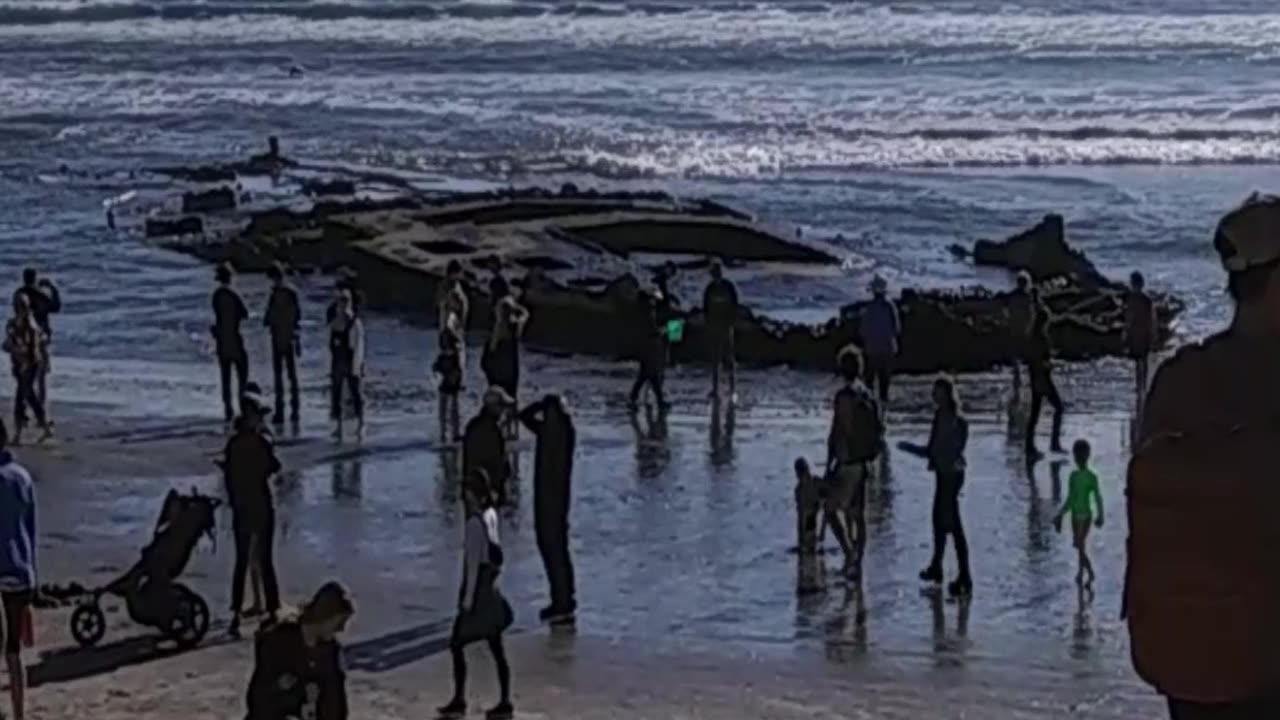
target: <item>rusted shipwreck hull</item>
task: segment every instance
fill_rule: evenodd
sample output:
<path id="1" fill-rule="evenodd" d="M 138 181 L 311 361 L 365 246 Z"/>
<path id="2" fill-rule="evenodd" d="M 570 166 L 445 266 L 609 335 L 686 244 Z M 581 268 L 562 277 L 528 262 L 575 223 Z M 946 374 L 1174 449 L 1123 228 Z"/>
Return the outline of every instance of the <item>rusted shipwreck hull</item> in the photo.
<path id="1" fill-rule="evenodd" d="M 171 241 L 164 246 L 214 262 L 229 262 L 242 271 L 262 271 L 277 260 L 299 271 L 352 271 L 370 307 L 432 319 L 436 291 L 450 259 L 463 263 L 472 304 L 472 330 L 484 329 L 491 318 L 486 288 L 487 271 L 497 257 L 520 280 L 533 315 L 525 336 L 530 344 L 560 351 L 625 357 L 635 345 L 638 330 L 631 310 L 653 264 L 669 258 L 685 271 L 704 267 L 711 256 L 724 260 L 730 278 L 740 281 L 777 272 L 839 276 L 840 249 L 775 233 L 740 212 L 709 201 L 686 201 L 659 194 L 601 194 L 565 188 L 558 192 L 538 190 L 427 198 L 408 196 L 384 200 L 325 200 L 305 210 L 271 209 L 250 214 L 239 235 L 220 241 Z M 952 294 L 907 290 L 898 298 L 903 327 L 898 370 L 909 373 L 982 371 L 1011 361 L 1015 357 L 1006 326 L 1010 295 L 976 289 Z M 783 322 L 744 310 L 737 321 L 737 351 L 740 363 L 829 369 L 840 346 L 859 342 L 856 319 L 860 303 L 838 309 L 838 316 L 821 327 Z M 1122 354 L 1123 290 L 1115 285 L 1064 280 L 1058 288 L 1047 282 L 1044 296 L 1052 309 L 1087 317 L 1089 327 L 1065 321 L 1052 330 L 1060 356 L 1075 361 Z M 685 339 L 672 352 L 685 361 L 705 360 L 702 325 L 696 308 L 690 310 Z M 1183 306 L 1171 297 L 1157 299 L 1163 342 Z"/>

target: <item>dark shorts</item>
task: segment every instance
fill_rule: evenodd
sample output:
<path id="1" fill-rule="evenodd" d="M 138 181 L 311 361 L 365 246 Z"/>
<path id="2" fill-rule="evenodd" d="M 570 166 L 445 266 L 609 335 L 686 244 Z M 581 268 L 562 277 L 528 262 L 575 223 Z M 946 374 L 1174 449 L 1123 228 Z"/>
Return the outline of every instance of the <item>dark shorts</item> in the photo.
<path id="1" fill-rule="evenodd" d="M 3 635 L 4 654 L 9 655 L 18 654 L 21 650 L 23 616 L 32 603 L 33 593 L 27 590 L 19 592 L 6 592 L 0 593 L 0 604 L 3 608 L 3 621 L 0 625 Z"/>

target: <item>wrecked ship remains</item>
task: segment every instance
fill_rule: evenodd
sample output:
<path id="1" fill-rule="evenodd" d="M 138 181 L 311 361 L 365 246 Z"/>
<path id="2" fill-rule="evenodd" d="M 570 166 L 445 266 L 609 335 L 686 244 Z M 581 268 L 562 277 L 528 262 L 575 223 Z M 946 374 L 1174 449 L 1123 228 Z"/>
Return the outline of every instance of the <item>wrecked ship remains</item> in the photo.
<path id="1" fill-rule="evenodd" d="M 706 267 L 711 257 L 723 261 L 727 276 L 741 286 L 752 278 L 780 274 L 839 277 L 841 250 L 820 241 L 786 237 L 744 213 L 709 200 L 687 200 L 660 193 L 601 193 L 568 185 L 555 192 L 541 189 L 432 194 L 406 190 L 377 198 L 359 197 L 356 182 L 312 178 L 298 182 L 296 197 L 281 205 L 253 207 L 222 187 L 185 188 L 182 216 L 149 216 L 145 230 L 165 247 L 213 262 L 228 262 L 243 272 L 262 271 L 278 260 L 298 272 L 352 272 L 371 308 L 433 318 L 436 291 L 449 261 L 460 261 L 472 304 L 471 329 L 485 328 L 491 318 L 485 276 L 498 260 L 522 284 L 531 314 L 525 342 L 549 350 L 623 357 L 634 344 L 636 329 L 630 320 L 637 297 L 655 266 L 670 260 L 685 272 Z M 979 243 L 976 261 L 1032 271 L 1051 310 L 1083 317 L 1087 325 L 1064 320 L 1051 328 L 1059 356 L 1072 361 L 1123 355 L 1124 288 L 1107 280 L 1081 255 L 1066 247 L 1062 219 L 1051 216 L 1042 224 L 1003 243 Z M 957 293 L 907 289 L 897 298 L 903 324 L 897 370 L 908 373 L 983 371 L 1015 360 L 1015 348 L 1006 325 L 1011 294 L 977 288 Z M 785 322 L 742 308 L 736 326 L 738 362 L 829 370 L 841 346 L 858 341 L 857 316 L 862 303 L 852 303 L 822 326 Z M 685 309 L 689 315 L 684 340 L 672 350 L 681 360 L 704 360 L 704 330 L 697 307 Z M 1183 306 L 1175 298 L 1156 297 L 1163 343 Z M 167 173 L 185 180 L 233 176 L 217 167 Z M 210 227 L 212 219 L 229 229 L 218 239 L 181 233 Z M 196 207 L 222 206 L 208 216 L 191 213 Z M 202 203 L 200 193 L 216 193 L 217 203 Z"/>

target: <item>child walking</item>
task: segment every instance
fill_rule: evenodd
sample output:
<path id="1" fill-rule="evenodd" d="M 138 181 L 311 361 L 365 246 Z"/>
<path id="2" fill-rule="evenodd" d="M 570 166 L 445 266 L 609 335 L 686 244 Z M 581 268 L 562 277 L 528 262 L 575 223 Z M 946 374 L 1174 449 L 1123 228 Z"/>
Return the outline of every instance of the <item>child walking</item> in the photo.
<path id="1" fill-rule="evenodd" d="M 1091 588 L 1095 578 L 1094 569 L 1087 553 L 1086 542 L 1091 525 L 1101 528 L 1104 521 L 1104 510 L 1097 476 L 1089 466 L 1091 448 L 1088 442 L 1082 439 L 1074 443 L 1072 451 L 1076 466 L 1069 477 L 1067 498 L 1055 517 L 1055 527 L 1060 533 L 1064 516 L 1070 512 L 1073 532 L 1073 544 L 1078 553 L 1079 567 L 1076 578 L 1076 584 Z M 1096 507 L 1096 517 L 1092 514 L 1091 501 Z"/>

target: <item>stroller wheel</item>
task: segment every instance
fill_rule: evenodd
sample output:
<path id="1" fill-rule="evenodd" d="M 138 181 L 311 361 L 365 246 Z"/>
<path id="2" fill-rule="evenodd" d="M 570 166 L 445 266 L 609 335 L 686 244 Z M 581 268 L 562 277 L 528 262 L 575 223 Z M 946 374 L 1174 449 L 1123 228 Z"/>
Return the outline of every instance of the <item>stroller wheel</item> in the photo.
<path id="1" fill-rule="evenodd" d="M 70 625 L 73 637 L 81 647 L 88 647 L 93 646 L 101 640 L 105 633 L 105 616 L 97 602 L 79 604 L 71 615 Z"/>
<path id="2" fill-rule="evenodd" d="M 166 634 L 176 642 L 181 649 L 188 649 L 199 644 L 207 632 L 210 624 L 210 613 L 206 601 L 200 596 L 181 583 L 174 583 L 173 588 L 175 608 Z"/>

